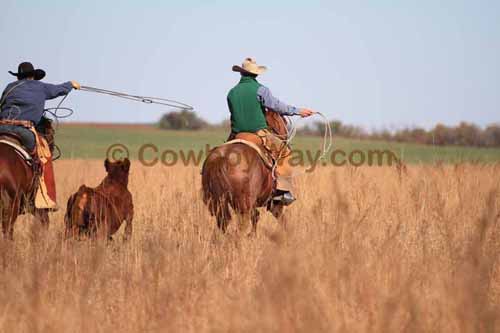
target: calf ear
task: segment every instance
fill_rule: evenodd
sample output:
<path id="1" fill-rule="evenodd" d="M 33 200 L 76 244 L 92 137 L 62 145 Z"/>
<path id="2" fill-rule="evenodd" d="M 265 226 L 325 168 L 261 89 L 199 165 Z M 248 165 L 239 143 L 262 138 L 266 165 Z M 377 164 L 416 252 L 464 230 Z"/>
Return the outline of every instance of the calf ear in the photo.
<path id="1" fill-rule="evenodd" d="M 130 172 L 129 171 L 131 163 L 129 159 L 128 158 L 124 158 L 126 159 L 123 162 L 123 168 L 126 172 Z"/>
<path id="2" fill-rule="evenodd" d="M 109 168 L 110 162 L 106 157 L 106 160 L 104 162 L 105 169 L 108 173 L 109 172 Z"/>

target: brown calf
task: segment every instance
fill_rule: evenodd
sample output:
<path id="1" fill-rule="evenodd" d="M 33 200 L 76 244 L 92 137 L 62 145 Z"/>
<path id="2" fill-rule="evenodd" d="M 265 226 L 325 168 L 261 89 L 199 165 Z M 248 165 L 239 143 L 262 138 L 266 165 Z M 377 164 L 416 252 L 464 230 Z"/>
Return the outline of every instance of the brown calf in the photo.
<path id="1" fill-rule="evenodd" d="M 132 196 L 127 187 L 130 167 L 130 161 L 126 159 L 122 161 L 110 162 L 107 158 L 104 163 L 107 175 L 98 187 L 92 188 L 82 185 L 77 192 L 70 197 L 67 204 L 67 209 L 65 217 L 66 233 L 66 238 L 85 236 L 111 239 L 111 237 L 120 227 L 124 220 L 126 221 L 125 238 L 128 239 L 132 233 L 132 223 L 134 211 Z"/>

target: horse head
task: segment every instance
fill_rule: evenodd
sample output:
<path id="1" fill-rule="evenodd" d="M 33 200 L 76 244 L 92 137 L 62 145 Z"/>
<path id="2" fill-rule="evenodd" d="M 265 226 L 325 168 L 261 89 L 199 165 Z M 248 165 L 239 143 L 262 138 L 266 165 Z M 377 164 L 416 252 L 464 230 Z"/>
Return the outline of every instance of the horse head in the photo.
<path id="1" fill-rule="evenodd" d="M 128 180 L 130 168 L 130 161 L 127 157 L 123 160 L 110 161 L 109 159 L 106 159 L 104 163 L 105 169 L 108 174 L 108 178 L 128 185 Z"/>
<path id="2" fill-rule="evenodd" d="M 54 152 L 55 144 L 55 129 L 53 125 L 53 121 L 50 119 L 46 117 L 42 117 L 36 128 L 37 130 L 46 140 L 52 153 Z"/>
<path id="3" fill-rule="evenodd" d="M 285 117 L 276 112 L 266 109 L 265 116 L 268 125 L 271 130 L 281 138 L 285 140 L 288 136 L 288 129 L 287 127 L 288 123 Z"/>

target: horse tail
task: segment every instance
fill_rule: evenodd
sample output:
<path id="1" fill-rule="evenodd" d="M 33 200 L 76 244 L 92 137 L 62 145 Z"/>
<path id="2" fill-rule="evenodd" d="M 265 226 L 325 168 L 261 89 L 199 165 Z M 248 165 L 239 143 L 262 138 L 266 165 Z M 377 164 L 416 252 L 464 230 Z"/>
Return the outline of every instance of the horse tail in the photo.
<path id="1" fill-rule="evenodd" d="M 84 227 L 88 222 L 86 219 L 86 210 L 88 209 L 87 205 L 89 198 L 89 193 L 91 189 L 84 185 L 81 185 L 77 192 L 70 196 L 69 200 L 68 198 L 66 213 L 64 219 L 66 227 L 66 238 L 72 237 L 76 237 L 80 227 Z"/>
<path id="2" fill-rule="evenodd" d="M 220 219 L 228 221 L 231 217 L 229 206 L 230 204 L 230 198 L 228 196 L 231 191 L 231 184 L 228 175 L 228 168 L 229 162 L 223 152 L 219 150 L 215 150 L 210 154 L 209 154 L 203 166 L 202 173 L 203 202 L 208 205 L 210 213 Z"/>
<path id="3" fill-rule="evenodd" d="M 1 187 L 0 188 L 0 222 L 2 222 L 2 220 L 6 214 L 7 211 L 10 205 L 10 198 L 8 195 L 6 190 Z M 1 178 L 0 181 L 1 183 Z"/>
<path id="4" fill-rule="evenodd" d="M 0 219 L 1 221 L 1 214 L 5 215 L 11 208 L 15 199 L 17 192 L 20 192 L 17 185 L 16 180 L 16 176 L 15 171 L 19 166 L 12 162 L 17 162 L 17 160 L 13 160 L 19 158 L 15 152 L 12 147 L 0 143 L 1 152 L 0 150 L 0 155 L 2 158 L 0 161 Z M 9 159 L 9 155 L 10 154 L 11 158 Z"/>

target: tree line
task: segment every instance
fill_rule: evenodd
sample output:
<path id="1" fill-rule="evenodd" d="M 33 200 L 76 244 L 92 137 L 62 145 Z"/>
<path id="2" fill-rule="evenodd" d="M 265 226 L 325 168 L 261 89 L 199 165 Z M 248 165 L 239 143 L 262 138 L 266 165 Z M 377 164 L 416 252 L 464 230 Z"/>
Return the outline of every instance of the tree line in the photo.
<path id="1" fill-rule="evenodd" d="M 399 129 L 394 131 L 385 130 L 376 130 L 368 132 L 364 128 L 347 124 L 343 124 L 340 120 L 330 121 L 332 131 L 335 136 L 347 138 L 401 142 L 438 145 L 451 145 L 485 147 L 500 147 L 500 124 L 492 124 L 482 128 L 474 124 L 466 122 L 462 122 L 456 126 L 447 126 L 442 124 L 438 124 L 429 130 L 419 127 Z M 221 128 L 229 130 L 230 126 L 229 120 L 225 120 L 218 124 L 214 125 L 209 123 L 192 111 L 182 111 L 178 112 L 171 112 L 162 116 L 159 123 L 159 127 L 163 129 L 174 130 L 197 130 L 213 128 Z M 307 125 L 298 129 L 298 133 L 303 135 L 316 136 L 323 135 L 324 127 L 324 122 L 316 122 L 311 125 Z"/>
<path id="2" fill-rule="evenodd" d="M 466 122 L 462 122 L 455 126 L 447 126 L 439 123 L 429 130 L 419 127 L 398 129 L 394 131 L 385 130 L 376 130 L 369 132 L 362 128 L 362 127 L 344 124 L 339 121 L 332 121 L 330 124 L 334 135 L 347 138 L 365 139 L 387 141 L 439 145 L 454 145 L 465 146 L 488 147 L 500 147 L 500 124 L 491 124 L 483 128 L 471 123 Z M 304 135 L 322 135 L 324 128 L 324 123 L 320 122 L 316 122 L 311 126 L 302 127 L 298 132 Z"/>

